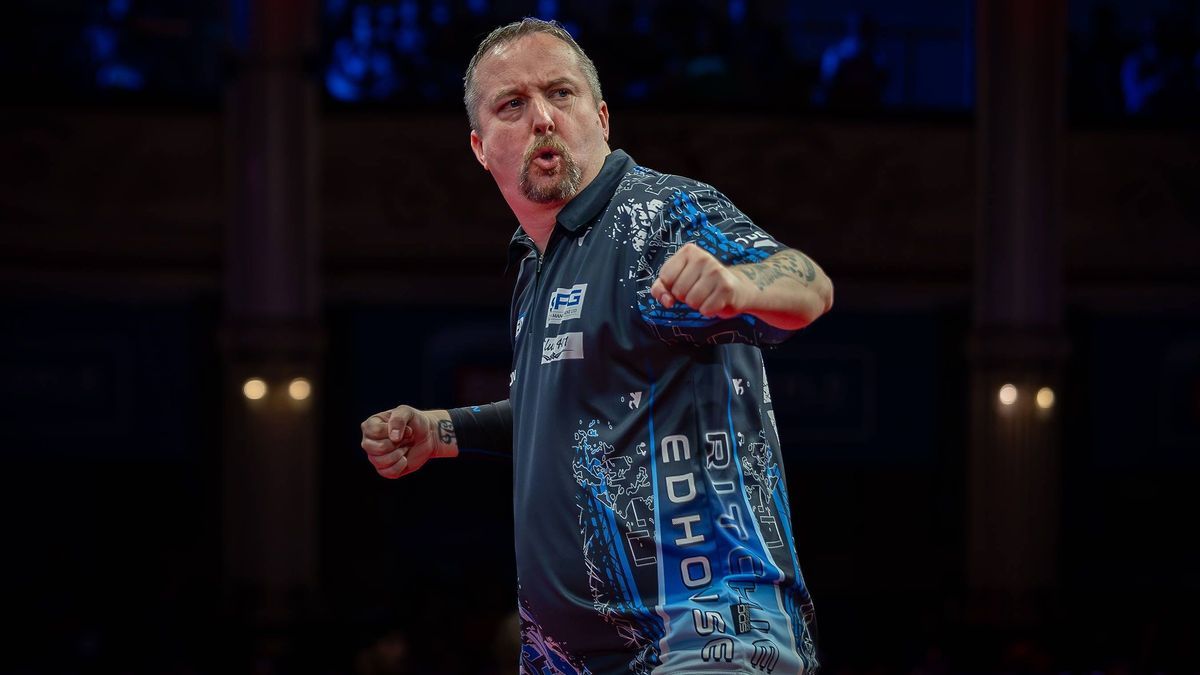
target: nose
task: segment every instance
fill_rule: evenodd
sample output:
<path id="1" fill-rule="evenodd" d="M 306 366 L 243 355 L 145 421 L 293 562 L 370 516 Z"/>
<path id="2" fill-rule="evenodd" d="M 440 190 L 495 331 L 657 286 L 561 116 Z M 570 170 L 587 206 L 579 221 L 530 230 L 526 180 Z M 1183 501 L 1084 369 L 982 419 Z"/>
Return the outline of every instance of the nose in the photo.
<path id="1" fill-rule="evenodd" d="M 543 97 L 534 97 L 532 101 L 532 107 L 533 129 L 536 134 L 543 135 L 553 132 L 555 128 L 554 119 L 554 108 Z"/>

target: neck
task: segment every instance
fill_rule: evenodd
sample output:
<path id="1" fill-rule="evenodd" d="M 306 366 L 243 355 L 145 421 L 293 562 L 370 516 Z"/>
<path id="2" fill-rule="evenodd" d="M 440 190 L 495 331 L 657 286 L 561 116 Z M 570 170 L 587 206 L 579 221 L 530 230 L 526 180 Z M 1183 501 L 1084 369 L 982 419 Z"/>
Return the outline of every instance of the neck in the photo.
<path id="1" fill-rule="evenodd" d="M 570 200 L 548 204 L 531 202 L 518 192 L 510 193 L 502 191 L 505 199 L 524 231 L 534 242 L 540 252 L 544 254 L 555 225 L 558 214 Z M 604 158 L 612 152 L 605 142 L 604 153 L 597 161 L 587 163 L 577 195 L 583 192 L 598 175 L 604 163 Z"/>
<path id="2" fill-rule="evenodd" d="M 539 252 L 544 253 L 555 225 L 558 212 L 565 206 L 565 202 L 551 207 L 545 207 L 523 213 L 514 210 L 522 229 L 534 242 Z"/>

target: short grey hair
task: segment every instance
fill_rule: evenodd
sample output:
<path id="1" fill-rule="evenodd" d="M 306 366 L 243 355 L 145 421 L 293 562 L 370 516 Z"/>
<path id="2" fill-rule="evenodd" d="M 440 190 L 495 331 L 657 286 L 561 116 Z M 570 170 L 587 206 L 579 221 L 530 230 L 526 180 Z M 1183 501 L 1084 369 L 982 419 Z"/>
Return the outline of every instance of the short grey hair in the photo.
<path id="1" fill-rule="evenodd" d="M 544 33 L 556 38 L 567 44 L 574 51 L 597 108 L 603 99 L 597 69 L 592 61 L 564 27 L 556 21 L 547 21 L 530 17 L 496 28 L 483 39 L 469 63 L 464 78 L 464 101 L 472 131 L 480 128 L 478 109 L 480 95 L 475 82 L 475 71 L 483 57 L 496 47 L 509 44 L 525 36 L 537 33 Z"/>

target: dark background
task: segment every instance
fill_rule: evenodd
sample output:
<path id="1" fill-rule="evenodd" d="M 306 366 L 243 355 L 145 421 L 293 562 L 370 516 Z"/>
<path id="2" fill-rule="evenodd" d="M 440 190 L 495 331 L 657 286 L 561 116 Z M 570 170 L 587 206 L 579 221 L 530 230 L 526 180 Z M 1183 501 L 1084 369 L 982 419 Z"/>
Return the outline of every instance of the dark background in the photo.
<path id="1" fill-rule="evenodd" d="M 771 233 L 820 261 L 838 288 L 833 312 L 766 357 L 787 465 L 798 556 L 817 603 L 823 663 L 830 674 L 984 672 L 1197 672 L 1200 667 L 1200 553 L 1196 480 L 1200 477 L 1200 13 L 1198 2 L 1072 1 L 1065 7 L 1055 136 L 1061 180 L 1048 188 L 1055 234 L 1047 248 L 1060 262 L 1057 334 L 1066 342 L 1052 416 L 1056 465 L 1052 578 L 1032 615 L 1015 618 L 974 611 L 970 568 L 971 342 L 982 297 L 977 277 L 992 253 L 981 245 L 980 125 L 998 111 L 977 110 L 977 7 L 971 0 L 707 2 L 326 1 L 314 6 L 258 0 L 198 4 L 165 0 L 17 1 L 0 10 L 0 432 L 4 639 L 0 673 L 514 673 L 508 618 L 515 604 L 510 464 L 478 456 L 437 462 L 399 483 L 378 478 L 358 446 L 361 419 L 402 402 L 436 408 L 504 398 L 509 366 L 505 245 L 516 223 L 469 151 L 460 90 L 464 64 L 487 29 L 527 14 L 563 20 L 596 61 L 612 114 L 613 142 L 644 165 L 714 183 Z M 295 535 L 315 562 L 268 601 L 272 567 L 232 564 L 254 551 L 229 524 L 281 495 L 315 505 Z M 314 479 L 262 498 L 231 488 L 248 428 L 267 423 L 302 428 L 301 440 L 268 453 L 268 468 L 310 461 Z M 284 98 L 265 125 L 246 133 L 247 73 L 287 72 L 309 98 Z M 315 383 L 307 407 L 255 409 L 240 394 L 245 376 L 266 376 L 275 397 L 297 372 Z M 847 39 L 848 22 L 875 32 L 863 67 L 878 80 L 840 82 L 827 55 Z M 289 59 L 259 58 L 259 26 L 301 26 Z M 282 189 L 255 202 L 240 185 L 264 163 L 282 172 Z M 240 204 L 295 205 L 281 224 Z M 280 129 L 299 135 L 259 154 L 254 140 Z M 279 277 L 302 289 L 253 295 Z M 1151 42 L 1155 57 L 1125 65 Z"/>

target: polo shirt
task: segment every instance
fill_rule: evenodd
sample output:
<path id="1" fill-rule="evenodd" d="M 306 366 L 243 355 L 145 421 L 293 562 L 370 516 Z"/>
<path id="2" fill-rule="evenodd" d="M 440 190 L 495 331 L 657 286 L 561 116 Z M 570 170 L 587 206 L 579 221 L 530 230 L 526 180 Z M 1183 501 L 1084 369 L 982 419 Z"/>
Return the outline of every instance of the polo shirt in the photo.
<path id="1" fill-rule="evenodd" d="M 644 168 L 619 149 L 607 157 L 598 176 L 562 209 L 543 255 L 520 229 L 510 242 L 510 263 L 519 265 L 510 318 L 514 352 L 510 394 L 513 423 L 514 507 L 523 673 L 799 673 L 815 669 L 813 606 L 797 561 L 780 446 L 760 348 L 790 335 L 748 315 L 727 319 L 705 317 L 680 302 L 668 310 L 649 293 L 663 263 L 687 242 L 694 242 L 728 265 L 758 262 L 784 248 L 710 185 Z"/>

